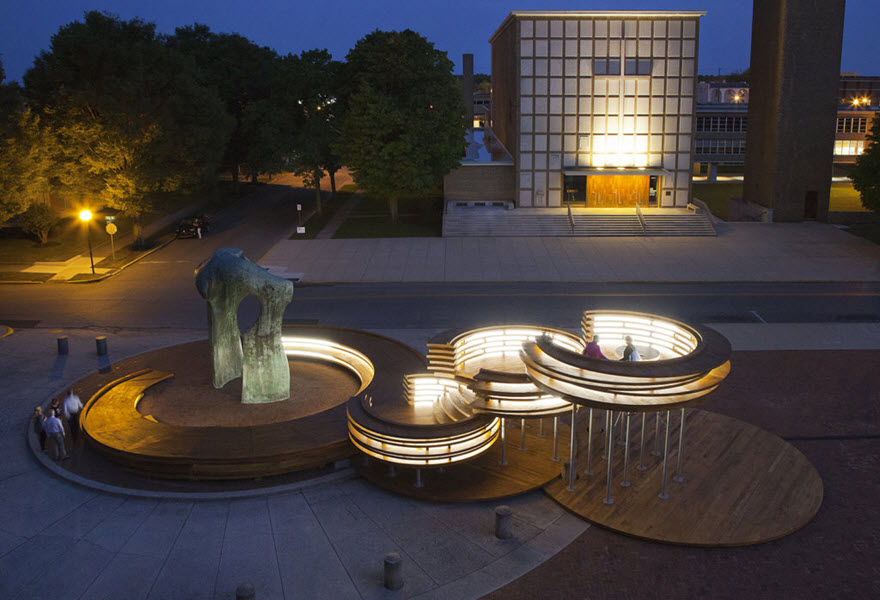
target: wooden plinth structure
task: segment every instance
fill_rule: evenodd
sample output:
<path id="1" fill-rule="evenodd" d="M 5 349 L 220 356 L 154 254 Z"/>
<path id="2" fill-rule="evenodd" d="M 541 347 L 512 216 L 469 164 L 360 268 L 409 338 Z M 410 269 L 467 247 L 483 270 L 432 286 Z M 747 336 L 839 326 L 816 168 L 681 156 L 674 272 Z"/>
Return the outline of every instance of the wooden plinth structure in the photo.
<path id="1" fill-rule="evenodd" d="M 186 426 L 159 422 L 138 412 L 137 404 L 144 392 L 156 385 L 174 385 L 175 356 L 181 365 L 189 353 L 210 351 L 207 342 L 195 342 L 141 355 L 114 365 L 115 378 L 105 383 L 91 398 L 84 409 L 81 424 L 90 446 L 126 470 L 145 476 L 168 479 L 249 479 L 319 468 L 350 456 L 354 450 L 348 439 L 345 404 L 348 398 L 343 398 L 329 409 L 302 417 L 265 424 L 244 426 Z M 399 390 L 403 373 L 424 367 L 422 359 L 411 349 L 391 339 L 364 332 L 335 328 L 309 327 L 291 327 L 284 330 L 293 340 L 284 344 L 314 355 L 312 360 L 335 363 L 350 372 L 340 374 L 348 378 L 353 370 L 361 383 L 359 392 L 383 394 Z M 151 369 L 151 365 L 160 365 L 165 371 Z"/>
<path id="2" fill-rule="evenodd" d="M 822 480 L 813 466 L 796 448 L 775 435 L 736 419 L 707 411 L 688 410 L 683 482 L 669 481 L 668 499 L 661 499 L 662 471 L 661 459 L 645 452 L 648 470 L 638 471 L 638 446 L 634 450 L 628 478 L 632 486 L 622 487 L 623 452 L 615 450 L 614 471 L 616 476 L 612 483 L 613 504 L 603 503 L 607 491 L 606 462 L 597 458 L 605 445 L 594 437 L 594 475 L 586 476 L 581 463 L 574 492 L 568 491 L 566 482 L 556 480 L 544 487 L 547 493 L 566 508 L 594 524 L 642 539 L 680 545 L 714 547 L 751 545 L 784 537 L 806 525 L 817 513 L 823 498 Z M 654 449 L 653 426 L 647 426 L 646 448 Z M 585 437 L 580 435 L 579 456 L 585 456 Z M 677 447 L 671 446 L 670 465 L 677 461 Z"/>
<path id="3" fill-rule="evenodd" d="M 515 420 L 506 429 L 506 447 L 504 452 L 507 465 L 502 465 L 502 444 L 497 442 L 486 452 L 467 462 L 455 463 L 443 468 L 421 469 L 420 480 L 423 487 L 416 487 L 416 470 L 408 467 L 394 467 L 385 461 L 356 459 L 359 474 L 376 485 L 394 493 L 422 500 L 442 502 L 463 502 L 495 499 L 513 496 L 540 488 L 559 476 L 564 464 L 563 459 L 553 462 L 552 418 L 544 421 L 545 437 L 539 437 L 539 424 L 537 420 L 527 420 L 526 425 L 526 450 L 521 449 L 522 434 L 521 421 Z M 570 428 L 561 422 L 558 429 L 559 442 L 558 453 L 563 457 L 568 455 L 569 447 L 568 443 Z"/>

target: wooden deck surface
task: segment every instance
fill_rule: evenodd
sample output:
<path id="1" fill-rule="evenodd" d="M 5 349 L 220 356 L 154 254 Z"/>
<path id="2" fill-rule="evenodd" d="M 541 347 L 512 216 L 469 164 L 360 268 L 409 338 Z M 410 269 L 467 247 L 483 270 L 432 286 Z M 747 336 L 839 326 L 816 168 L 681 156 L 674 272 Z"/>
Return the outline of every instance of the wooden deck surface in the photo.
<path id="1" fill-rule="evenodd" d="M 542 487 L 553 479 L 558 478 L 569 451 L 569 427 L 561 422 L 559 426 L 559 454 L 561 459 L 558 463 L 551 460 L 553 453 L 552 418 L 544 420 L 546 437 L 538 437 L 538 420 L 526 420 L 526 450 L 520 450 L 521 436 L 520 420 L 512 419 L 507 429 L 507 466 L 501 466 L 501 444 L 499 440 L 485 453 L 468 462 L 450 465 L 440 470 L 436 468 L 422 469 L 423 488 L 415 488 L 415 468 L 395 467 L 394 475 L 390 476 L 390 464 L 374 459 L 365 465 L 362 457 L 354 458 L 359 474 L 376 485 L 392 492 L 422 500 L 442 502 L 464 502 L 509 497 Z"/>
<path id="2" fill-rule="evenodd" d="M 780 538 L 806 525 L 817 513 L 823 499 L 823 483 L 815 468 L 796 448 L 775 435 L 739 420 L 703 410 L 688 410 L 686 418 L 683 483 L 673 481 L 677 458 L 678 411 L 673 412 L 668 489 L 669 499 L 659 499 L 662 479 L 661 458 L 646 455 L 647 472 L 637 471 L 640 417 L 632 420 L 631 438 L 637 442 L 632 445 L 629 475 L 632 487 L 622 488 L 623 448 L 616 445 L 612 495 L 614 504 L 603 504 L 606 493 L 606 462 L 599 458 L 605 438 L 594 439 L 594 476 L 584 476 L 585 436 L 579 435 L 580 450 L 579 475 L 574 492 L 567 491 L 567 484 L 557 479 L 544 487 L 548 494 L 568 509 L 594 524 L 639 538 L 674 544 L 709 547 L 750 545 Z M 648 417 L 646 448 L 653 449 L 653 417 Z"/>
<path id="3" fill-rule="evenodd" d="M 169 380 L 176 370 L 185 369 L 185 357 L 198 353 L 204 354 L 210 351 L 206 340 L 175 346 L 124 360 L 114 366 L 117 382 L 106 383 L 87 405 L 81 423 L 92 446 L 123 468 L 146 476 L 173 479 L 248 479 L 318 468 L 350 456 L 355 451 L 348 438 L 345 402 L 324 411 L 286 421 L 253 426 L 199 427 L 159 423 L 138 413 L 135 407 L 137 398 L 146 388 L 164 381 L 164 385 L 174 385 L 178 377 Z M 354 330 L 313 327 L 285 327 L 285 334 L 325 337 L 354 348 L 369 357 L 376 367 L 376 375 L 367 390 L 399 390 L 404 373 L 422 368 L 422 359 L 409 348 L 388 338 Z"/>

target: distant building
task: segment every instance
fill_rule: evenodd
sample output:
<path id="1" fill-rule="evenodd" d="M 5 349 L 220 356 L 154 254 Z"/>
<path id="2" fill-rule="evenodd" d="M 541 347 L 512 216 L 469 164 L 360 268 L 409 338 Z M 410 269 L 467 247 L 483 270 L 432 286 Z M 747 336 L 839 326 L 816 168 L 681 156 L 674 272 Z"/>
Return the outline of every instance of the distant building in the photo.
<path id="1" fill-rule="evenodd" d="M 698 104 L 720 103 L 737 104 L 748 104 L 749 96 L 749 87 L 747 83 L 743 82 L 701 82 L 697 84 L 697 94 L 696 96 Z"/>

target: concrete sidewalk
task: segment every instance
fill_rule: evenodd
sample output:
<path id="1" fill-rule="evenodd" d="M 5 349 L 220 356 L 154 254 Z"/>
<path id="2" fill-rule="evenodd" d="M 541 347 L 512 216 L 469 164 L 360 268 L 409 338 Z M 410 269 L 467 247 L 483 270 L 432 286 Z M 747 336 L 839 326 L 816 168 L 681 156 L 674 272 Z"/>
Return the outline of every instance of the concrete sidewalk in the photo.
<path id="1" fill-rule="evenodd" d="M 880 247 L 831 225 L 816 223 L 772 224 L 718 224 L 718 237 L 680 238 L 584 238 L 526 237 L 282 240 L 259 261 L 280 271 L 300 274 L 303 281 L 365 282 L 370 281 L 668 281 L 880 281 Z"/>

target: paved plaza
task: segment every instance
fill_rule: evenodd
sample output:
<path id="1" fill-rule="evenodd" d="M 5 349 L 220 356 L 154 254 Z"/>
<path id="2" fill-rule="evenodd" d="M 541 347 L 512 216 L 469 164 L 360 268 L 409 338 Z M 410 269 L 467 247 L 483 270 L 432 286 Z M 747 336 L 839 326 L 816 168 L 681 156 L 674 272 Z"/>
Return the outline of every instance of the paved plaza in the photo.
<path id="1" fill-rule="evenodd" d="M 827 224 L 811 223 L 784 224 L 722 223 L 717 237 L 653 238 L 490 237 L 445 238 L 280 240 L 259 262 L 281 276 L 297 277 L 304 281 L 446 281 L 611 281 L 880 281 L 880 253 L 877 245 Z"/>
<path id="2" fill-rule="evenodd" d="M 246 222 L 199 241 L 180 240 L 98 285 L 1 286 L 0 323 L 15 330 L 0 340 L 0 482 L 0 598 L 232 598 L 239 582 L 254 583 L 259 598 L 557 598 L 782 597 L 870 597 L 880 586 L 876 560 L 879 527 L 874 509 L 880 480 L 878 407 L 880 336 L 875 289 L 880 277 L 879 247 L 826 224 L 722 225 L 717 239 L 637 239 L 509 238 L 286 241 L 295 212 L 287 196 L 276 190 L 252 206 Z M 303 276 L 287 318 L 367 329 L 399 340 L 424 353 L 426 341 L 441 331 L 496 318 L 528 318 L 554 327 L 577 328 L 578 312 L 599 302 L 622 302 L 633 309 L 704 315 L 701 320 L 730 338 L 735 352 L 724 403 L 706 406 L 771 431 L 796 445 L 817 468 L 825 484 L 825 500 L 815 520 L 788 538 L 748 548 L 701 550 L 639 541 L 593 527 L 565 512 L 540 491 L 507 501 L 515 515 L 515 539 L 503 543 L 493 537 L 493 502 L 452 505 L 424 503 L 393 496 L 357 478 L 352 469 L 343 468 L 310 485 L 216 498 L 161 497 L 85 487 L 61 477 L 35 457 L 25 441 L 32 409 L 86 375 L 131 355 L 207 337 L 204 306 L 193 288 L 192 271 L 215 247 L 237 246 L 272 270 Z M 396 594 L 382 589 L 382 557 L 392 550 L 403 555 L 408 585 Z M 590 286 L 589 281 L 739 281 L 707 288 L 701 284 Z M 771 384 L 764 394 L 744 394 L 752 374 Z M 55 355 L 55 337 L 67 334 L 72 352 L 65 358 Z M 94 337 L 108 335 L 110 357 L 95 357 Z M 438 281 L 409 290 L 395 281 Z M 865 282 L 852 284 L 783 284 L 778 282 Z M 370 284 L 323 284 L 341 281 L 378 281 Z"/>

